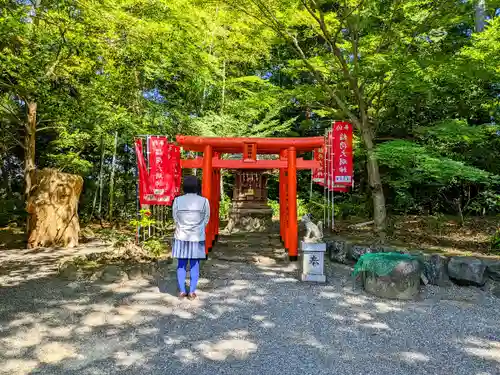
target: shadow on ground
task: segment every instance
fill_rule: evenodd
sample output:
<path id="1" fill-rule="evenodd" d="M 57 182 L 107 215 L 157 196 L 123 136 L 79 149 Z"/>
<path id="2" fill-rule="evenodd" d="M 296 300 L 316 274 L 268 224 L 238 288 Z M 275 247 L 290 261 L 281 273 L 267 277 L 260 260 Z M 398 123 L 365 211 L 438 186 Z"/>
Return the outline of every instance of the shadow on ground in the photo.
<path id="1" fill-rule="evenodd" d="M 0 292 L 0 374 L 182 374 L 186 375 L 239 374 L 444 374 L 491 375 L 500 373 L 500 305 L 497 300 L 487 299 L 478 304 L 465 304 L 458 301 L 438 301 L 402 302 L 381 300 L 365 295 L 353 287 L 348 268 L 333 265 L 328 268 L 329 282 L 325 285 L 302 284 L 296 280 L 297 266 L 284 260 L 276 237 L 263 236 L 224 238 L 214 249 L 211 259 L 203 264 L 198 301 L 179 301 L 176 297 L 175 274 L 172 266 L 155 280 L 129 281 L 121 285 L 62 281 L 47 274 L 3 287 Z"/>
<path id="2" fill-rule="evenodd" d="M 26 237 L 24 233 L 21 229 L 17 228 L 0 228 L 0 251 L 7 249 L 17 249 L 26 247 L 27 242 Z"/>

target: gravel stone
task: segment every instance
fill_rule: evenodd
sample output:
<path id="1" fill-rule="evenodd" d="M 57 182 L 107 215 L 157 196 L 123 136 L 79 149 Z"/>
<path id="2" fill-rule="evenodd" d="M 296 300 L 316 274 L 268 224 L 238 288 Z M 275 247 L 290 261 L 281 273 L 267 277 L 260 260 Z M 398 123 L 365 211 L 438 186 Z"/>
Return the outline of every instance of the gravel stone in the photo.
<path id="1" fill-rule="evenodd" d="M 446 374 L 461 375 L 500 374 L 500 300 L 477 288 L 452 286 L 446 289 L 431 285 L 422 289 L 420 301 L 391 301 L 370 296 L 354 285 L 351 267 L 342 264 L 326 263 L 327 283 L 318 285 L 298 282 L 298 263 L 254 264 L 250 257 L 262 250 L 255 245 L 246 261 L 221 261 L 213 257 L 202 265 L 198 298 L 193 301 L 177 299 L 175 264 L 169 266 L 160 286 L 145 280 L 134 280 L 119 284 L 109 284 L 67 281 L 34 272 L 29 277 L 19 278 L 16 269 L 0 278 L 5 286 L 1 288 L 0 321 L 0 374 L 95 375 L 113 374 L 253 375 L 269 374 L 278 375 L 383 375 L 392 374 L 435 375 Z M 33 265 L 41 264 L 39 257 L 33 260 Z M 228 247 L 227 252 L 242 250 Z"/>

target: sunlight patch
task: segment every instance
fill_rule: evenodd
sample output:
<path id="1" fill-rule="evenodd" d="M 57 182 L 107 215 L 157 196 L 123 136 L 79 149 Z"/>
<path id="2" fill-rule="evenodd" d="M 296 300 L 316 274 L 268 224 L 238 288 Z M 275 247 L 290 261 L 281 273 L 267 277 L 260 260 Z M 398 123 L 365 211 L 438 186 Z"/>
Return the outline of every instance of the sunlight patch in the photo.
<path id="1" fill-rule="evenodd" d="M 65 359 L 72 358 L 77 358 L 81 357 L 77 353 L 75 348 L 71 345 L 64 343 L 54 342 L 42 345 L 36 349 L 36 355 L 39 361 L 43 363 L 47 363 L 52 364 L 60 362 Z"/>
<path id="2" fill-rule="evenodd" d="M 195 346 L 195 349 L 199 351 L 205 358 L 216 361 L 223 361 L 230 357 L 233 357 L 237 359 L 244 359 L 257 350 L 257 345 L 252 342 L 246 340 L 232 339 L 227 340 L 221 340 L 215 343 L 205 342 L 199 344 Z"/>
<path id="3" fill-rule="evenodd" d="M 341 297 L 341 294 L 336 292 L 323 292 L 325 291 L 321 292 L 319 296 L 323 298 L 333 299 L 337 299 L 337 298 Z"/>
<path id="4" fill-rule="evenodd" d="M 10 359 L 3 363 L 2 362 L 2 366 L 1 370 L 5 373 L 16 374 L 26 374 L 30 373 L 35 370 L 39 363 L 33 360 Z"/>
<path id="5" fill-rule="evenodd" d="M 377 312 L 382 313 L 395 312 L 402 311 L 402 309 L 400 307 L 392 306 L 388 303 L 382 302 L 376 302 L 374 304 L 377 310 Z"/>
<path id="6" fill-rule="evenodd" d="M 430 358 L 426 355 L 422 353 L 416 352 L 400 352 L 402 353 L 398 353 L 398 357 L 402 360 L 408 363 L 415 364 L 419 363 L 420 362 L 426 362 L 430 361 Z"/>
<path id="7" fill-rule="evenodd" d="M 115 359 L 118 366 L 126 367 L 135 366 L 140 366 L 146 363 L 148 361 L 147 360 L 142 353 L 136 352 L 137 351 L 129 352 L 119 351 L 114 354 L 114 359 Z"/>
<path id="8" fill-rule="evenodd" d="M 362 306 L 366 304 L 367 302 L 367 301 L 366 297 L 359 295 L 361 296 L 351 296 L 347 295 L 349 296 L 345 296 L 344 301 L 348 303 L 350 305 Z"/>
<path id="9" fill-rule="evenodd" d="M 364 323 L 360 325 L 367 328 L 379 329 L 390 330 L 390 328 L 387 324 L 380 322 L 372 322 L 368 323 Z"/>
<path id="10" fill-rule="evenodd" d="M 193 361 L 198 359 L 191 350 L 184 348 L 183 349 L 179 349 L 174 352 L 174 355 L 183 363 L 192 363 Z"/>

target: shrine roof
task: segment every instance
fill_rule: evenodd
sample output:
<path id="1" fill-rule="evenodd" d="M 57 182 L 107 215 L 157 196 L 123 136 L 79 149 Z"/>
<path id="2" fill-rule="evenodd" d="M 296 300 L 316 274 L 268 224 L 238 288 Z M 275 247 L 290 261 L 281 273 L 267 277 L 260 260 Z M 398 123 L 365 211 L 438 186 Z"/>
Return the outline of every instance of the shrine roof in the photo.
<path id="1" fill-rule="evenodd" d="M 256 144 L 258 154 L 277 154 L 282 150 L 293 147 L 299 152 L 306 152 L 311 151 L 322 146 L 324 142 L 323 136 L 317 137 L 273 138 L 245 137 L 236 137 L 232 138 L 220 137 L 203 137 L 178 135 L 176 138 L 177 144 L 187 151 L 203 152 L 206 145 L 212 146 L 214 152 L 236 154 L 241 153 L 245 144 Z"/>

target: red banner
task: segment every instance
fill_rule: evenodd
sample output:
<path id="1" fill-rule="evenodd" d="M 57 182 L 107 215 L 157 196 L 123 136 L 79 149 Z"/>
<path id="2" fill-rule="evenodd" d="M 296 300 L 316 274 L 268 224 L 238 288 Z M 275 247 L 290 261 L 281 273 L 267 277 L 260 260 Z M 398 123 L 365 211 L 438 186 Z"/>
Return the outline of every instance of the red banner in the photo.
<path id="1" fill-rule="evenodd" d="M 333 126 L 333 144 L 334 156 L 333 160 L 334 178 L 334 184 L 337 185 L 348 187 L 352 186 L 353 180 L 353 145 L 352 147 L 353 139 L 353 131 L 352 124 L 345 122 L 335 122 Z"/>
<path id="2" fill-rule="evenodd" d="M 324 159 L 325 161 L 324 154 L 324 146 L 321 148 L 317 149 L 313 151 L 313 156 L 314 160 L 319 162 L 320 166 L 319 168 L 315 169 L 312 170 L 312 174 L 313 182 L 318 184 L 320 185 L 324 185 L 325 181 L 325 170 Z"/>
<path id="3" fill-rule="evenodd" d="M 331 191 L 340 192 L 347 192 L 352 184 L 353 174 L 352 151 L 352 124 L 345 122 L 334 122 L 331 129 L 325 137 L 325 145 L 320 149 L 315 149 L 313 155 L 315 160 L 320 162 L 320 168 L 312 170 L 313 176 L 313 182 L 326 187 Z"/>
<path id="4" fill-rule="evenodd" d="M 144 158 L 142 140 L 140 139 L 136 139 L 135 144 L 135 148 L 137 160 L 138 174 L 138 186 L 140 203 L 143 204 L 148 204 L 144 202 L 144 197 L 148 194 L 149 188 L 149 176 L 146 163 Z"/>
<path id="5" fill-rule="evenodd" d="M 180 148 L 168 143 L 167 137 L 149 137 L 149 161 L 150 167 L 148 172 L 143 153 L 142 143 L 141 139 L 136 140 L 136 148 L 139 176 L 139 199 L 141 205 L 151 204 L 156 205 L 171 205 L 175 196 L 179 194 L 180 190 L 181 177 L 180 156 Z"/>

